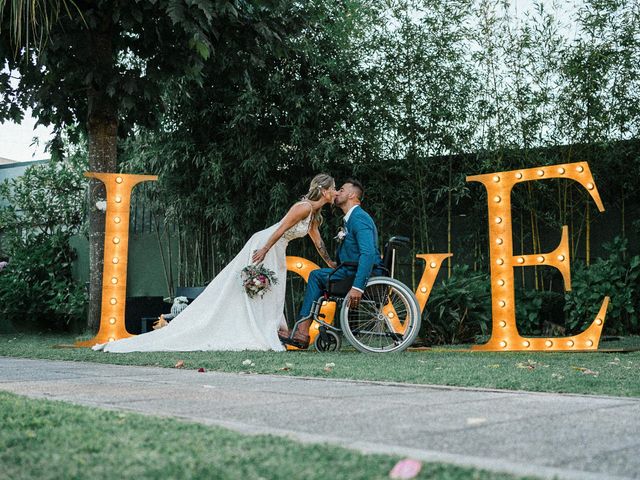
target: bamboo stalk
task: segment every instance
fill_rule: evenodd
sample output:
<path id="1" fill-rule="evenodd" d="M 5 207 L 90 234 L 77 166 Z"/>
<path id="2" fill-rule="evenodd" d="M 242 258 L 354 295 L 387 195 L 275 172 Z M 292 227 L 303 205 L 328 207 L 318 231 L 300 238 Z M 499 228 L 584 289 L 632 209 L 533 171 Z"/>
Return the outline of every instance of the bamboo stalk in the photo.
<path id="1" fill-rule="evenodd" d="M 557 186 L 558 206 L 558 211 L 560 223 L 562 225 L 563 214 L 562 209 L 562 200 L 561 187 L 562 183 L 560 179 L 557 179 L 557 183 L 556 181 Z"/>
<path id="2" fill-rule="evenodd" d="M 524 254 L 524 216 L 521 209 L 520 216 L 520 250 L 521 254 Z M 525 268 L 521 268 L 521 273 L 522 289 L 526 288 L 525 282 L 526 282 L 525 272 Z"/>
<path id="3" fill-rule="evenodd" d="M 160 228 L 158 222 L 156 222 L 155 229 L 161 260 L 163 268 L 163 271 L 167 288 L 167 292 L 171 298 L 171 288 L 167 271 L 167 265 L 163 249 L 161 237 L 160 232 Z"/>
<path id="4" fill-rule="evenodd" d="M 624 186 L 623 184 L 621 191 L 621 234 L 623 239 L 626 239 L 625 218 L 625 199 Z M 626 248 L 622 253 L 623 260 L 626 260 L 627 255 L 626 252 Z"/>
<path id="5" fill-rule="evenodd" d="M 182 284 L 181 283 L 182 278 L 181 276 L 183 271 L 182 258 L 183 253 L 182 250 L 182 232 L 179 226 L 177 228 L 178 251 L 177 253 L 178 257 L 177 261 L 178 269 L 178 285 Z"/>
<path id="6" fill-rule="evenodd" d="M 447 209 L 447 252 L 452 252 L 452 190 L 451 186 L 452 172 L 452 161 L 450 155 L 449 162 L 448 182 L 449 184 L 448 192 Z M 447 257 L 447 262 L 448 266 L 447 270 L 449 279 L 451 277 L 452 271 L 451 257 Z"/>
<path id="7" fill-rule="evenodd" d="M 189 258 L 188 245 L 186 241 L 187 232 L 184 233 L 183 239 L 183 243 L 184 261 L 183 266 L 184 264 L 183 277 L 183 286 L 187 285 L 190 271 L 189 266 Z"/>
<path id="8" fill-rule="evenodd" d="M 537 211 L 534 212 L 535 228 L 535 235 L 536 249 L 536 253 L 540 253 L 542 251 L 540 239 L 541 238 L 540 234 L 539 217 L 537 214 Z M 540 268 L 536 264 L 536 290 L 541 289 L 539 290 L 544 290 L 542 274 L 543 273 L 539 273 Z"/>
<path id="9" fill-rule="evenodd" d="M 411 265 L 412 288 L 415 289 L 416 283 L 416 266 L 415 257 L 411 257 L 413 258 Z M 416 249 L 415 230 L 415 224 L 416 223 L 412 222 L 412 251 L 415 256 Z"/>
<path id="10" fill-rule="evenodd" d="M 170 296 L 173 297 L 175 292 L 174 293 L 174 289 L 173 266 L 172 243 L 172 237 L 167 226 L 165 222 L 165 230 L 167 235 L 168 247 L 168 268 L 170 291 Z"/>
<path id="11" fill-rule="evenodd" d="M 209 235 L 211 239 L 211 274 L 210 278 L 215 278 L 217 270 L 216 267 L 216 258 L 217 240 L 213 234 L 213 225 L 209 225 Z"/>
<path id="12" fill-rule="evenodd" d="M 591 222 L 590 215 L 590 203 L 588 198 L 586 201 L 585 224 L 585 245 L 586 265 L 589 266 L 590 264 L 590 235 L 591 231 L 590 220 Z"/>
<path id="13" fill-rule="evenodd" d="M 527 184 L 528 190 L 529 210 L 530 214 L 530 218 L 532 241 L 532 247 L 533 251 L 532 254 L 537 254 L 536 247 L 537 247 L 536 240 L 536 229 L 534 215 L 534 210 L 532 204 L 532 199 L 531 184 L 530 182 Z M 534 286 L 535 290 L 538 290 L 538 273 L 537 266 L 534 265 Z"/>
<path id="14" fill-rule="evenodd" d="M 570 237 L 571 247 L 571 257 L 575 257 L 576 253 L 575 234 L 574 214 L 573 195 L 573 190 L 569 187 L 569 191 L 570 223 L 570 229 L 571 233 Z"/>

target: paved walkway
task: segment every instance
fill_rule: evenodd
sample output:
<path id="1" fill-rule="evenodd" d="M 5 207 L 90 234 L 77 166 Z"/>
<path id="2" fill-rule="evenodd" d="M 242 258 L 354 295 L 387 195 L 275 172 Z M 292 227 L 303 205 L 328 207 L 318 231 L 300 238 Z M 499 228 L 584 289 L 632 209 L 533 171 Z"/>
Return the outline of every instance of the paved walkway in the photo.
<path id="1" fill-rule="evenodd" d="M 252 434 L 267 433 L 287 436 L 303 442 L 328 442 L 367 452 L 391 454 L 523 475 L 578 480 L 640 478 L 640 399 L 598 396 L 564 395 L 366 382 L 341 381 L 261 375 L 249 375 L 69 362 L 20 359 L 0 357 L 0 389 L 32 397 L 61 400 L 89 406 L 175 417 Z"/>

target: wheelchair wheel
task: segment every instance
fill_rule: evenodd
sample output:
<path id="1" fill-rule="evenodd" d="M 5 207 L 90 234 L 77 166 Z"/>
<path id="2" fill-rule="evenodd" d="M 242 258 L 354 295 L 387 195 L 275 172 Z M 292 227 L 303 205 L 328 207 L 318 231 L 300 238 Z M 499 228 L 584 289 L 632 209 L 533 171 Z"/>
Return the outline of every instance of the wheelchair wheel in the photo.
<path id="1" fill-rule="evenodd" d="M 314 342 L 314 346 L 318 352 L 325 352 L 336 351 L 340 349 L 341 344 L 341 340 L 337 333 L 327 330 L 328 331 L 321 332 L 317 335 Z"/>
<path id="2" fill-rule="evenodd" d="M 403 351 L 413 343 L 419 332 L 421 321 L 420 308 L 413 292 L 405 285 L 397 280 L 387 277 L 372 277 L 369 281 L 362 296 L 359 306 L 353 309 L 349 308 L 347 301 L 343 302 L 340 314 L 341 327 L 346 338 L 357 350 L 366 353 L 382 353 Z"/>

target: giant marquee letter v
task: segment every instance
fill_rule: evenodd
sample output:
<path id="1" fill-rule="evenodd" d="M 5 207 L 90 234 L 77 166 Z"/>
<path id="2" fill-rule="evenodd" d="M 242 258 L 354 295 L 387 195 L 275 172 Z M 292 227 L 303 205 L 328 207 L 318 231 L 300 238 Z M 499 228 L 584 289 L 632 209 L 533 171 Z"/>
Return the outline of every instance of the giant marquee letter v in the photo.
<path id="1" fill-rule="evenodd" d="M 501 351 L 510 350 L 538 350 L 542 351 L 559 350 L 593 350 L 597 349 L 610 297 L 605 297 L 598 314 L 588 329 L 577 335 L 563 338 L 527 338 L 520 336 L 516 325 L 515 310 L 514 267 L 521 267 L 537 265 L 547 265 L 558 269 L 563 277 L 566 290 L 571 290 L 570 266 L 568 242 L 568 226 L 563 226 L 560 244 L 552 253 L 513 256 L 511 209 L 511 193 L 514 185 L 522 182 L 553 178 L 563 178 L 575 180 L 583 186 L 591 196 L 602 213 L 604 209 L 587 162 L 575 163 L 472 176 L 467 177 L 467 181 L 476 181 L 481 183 L 487 188 L 489 226 L 492 309 L 492 336 L 486 344 L 471 347 L 475 350 Z"/>

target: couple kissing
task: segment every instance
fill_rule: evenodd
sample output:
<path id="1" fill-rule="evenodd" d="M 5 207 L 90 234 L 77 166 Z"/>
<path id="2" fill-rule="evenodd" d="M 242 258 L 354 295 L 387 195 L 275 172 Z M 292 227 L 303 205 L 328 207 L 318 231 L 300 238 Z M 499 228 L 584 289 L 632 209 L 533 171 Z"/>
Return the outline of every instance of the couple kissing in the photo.
<path id="1" fill-rule="evenodd" d="M 352 307 L 358 306 L 370 275 L 379 273 L 381 266 L 381 256 L 377 244 L 378 234 L 374 221 L 361 205 L 364 195 L 364 188 L 358 180 L 348 179 L 338 190 L 333 178 L 326 174 L 319 174 L 312 179 L 307 194 L 294 204 L 279 222 L 264 230 L 255 233 L 231 262 L 211 281 L 203 292 L 164 328 L 133 337 L 94 346 L 94 350 L 117 353 L 156 351 L 220 351 L 265 350 L 284 351 L 287 344 L 303 349 L 309 346 L 309 328 L 313 319 L 311 313 L 313 304 L 324 293 L 330 274 L 332 281 L 354 278 L 347 300 Z M 289 332 L 284 315 L 286 280 L 286 249 L 289 242 L 308 235 L 327 267 L 312 271 L 309 277 L 301 309 L 294 330 Z M 319 228 L 323 220 L 321 210 L 327 204 L 336 206 L 344 212 L 343 224 L 336 238 L 339 244 L 335 261 L 330 256 L 321 237 Z M 259 264 L 282 280 L 271 282 L 267 293 L 256 298 L 248 296 L 239 277 L 248 264 Z"/>

